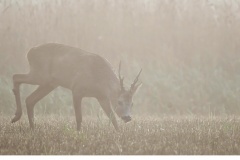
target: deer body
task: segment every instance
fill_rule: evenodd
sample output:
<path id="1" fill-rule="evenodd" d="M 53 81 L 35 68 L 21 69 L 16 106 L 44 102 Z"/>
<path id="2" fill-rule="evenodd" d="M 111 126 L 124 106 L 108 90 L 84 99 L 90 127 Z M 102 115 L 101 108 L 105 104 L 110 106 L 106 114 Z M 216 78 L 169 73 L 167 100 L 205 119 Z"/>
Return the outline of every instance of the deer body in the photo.
<path id="1" fill-rule="evenodd" d="M 111 106 L 112 104 L 116 108 L 118 105 L 119 97 L 122 95 L 121 86 L 118 78 L 110 64 L 107 60 L 96 54 L 90 53 L 77 48 L 61 44 L 49 43 L 50 44 L 45 44 L 32 48 L 27 55 L 30 67 L 30 70 L 28 74 L 15 74 L 13 77 L 13 82 L 14 86 L 13 91 L 15 95 L 17 108 L 15 116 L 12 120 L 12 122 L 18 121 L 21 117 L 22 113 L 20 97 L 20 85 L 24 83 L 26 84 L 39 85 L 39 86 L 30 96 L 26 98 L 26 104 L 29 122 L 32 129 L 34 127 L 33 118 L 34 105 L 53 90 L 59 86 L 72 90 L 73 100 L 78 131 L 81 127 L 82 118 L 81 107 L 81 102 L 83 97 L 96 97 L 105 112 L 112 122 L 116 130 L 118 130 L 118 125 Z M 119 111 L 115 113 L 124 120 L 129 119 L 129 113 L 123 111 L 124 107 L 120 107 Z"/>

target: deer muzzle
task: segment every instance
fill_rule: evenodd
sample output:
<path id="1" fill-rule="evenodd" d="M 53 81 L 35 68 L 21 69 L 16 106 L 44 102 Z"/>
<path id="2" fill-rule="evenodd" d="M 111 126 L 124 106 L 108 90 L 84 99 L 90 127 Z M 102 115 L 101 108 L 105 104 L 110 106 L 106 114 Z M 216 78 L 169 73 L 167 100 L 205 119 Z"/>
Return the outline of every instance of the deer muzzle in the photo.
<path id="1" fill-rule="evenodd" d="M 129 116 L 123 116 L 122 119 L 125 123 L 129 122 L 133 119 Z"/>

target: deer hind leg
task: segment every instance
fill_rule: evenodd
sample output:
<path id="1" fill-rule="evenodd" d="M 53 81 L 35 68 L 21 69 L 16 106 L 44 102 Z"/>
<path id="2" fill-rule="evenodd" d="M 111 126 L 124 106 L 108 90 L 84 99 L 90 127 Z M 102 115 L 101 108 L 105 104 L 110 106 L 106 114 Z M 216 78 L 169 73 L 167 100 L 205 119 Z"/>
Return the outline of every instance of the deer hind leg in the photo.
<path id="1" fill-rule="evenodd" d="M 15 96 L 15 99 L 17 108 L 15 113 L 15 117 L 13 118 L 11 122 L 13 123 L 17 121 L 21 118 L 22 112 L 21 102 L 20 97 L 20 85 L 24 83 L 24 84 L 41 85 L 47 84 L 49 81 L 49 80 L 42 78 L 44 77 L 40 75 L 42 74 L 34 74 L 34 72 L 31 72 L 27 74 L 17 74 L 13 75 L 13 92 Z"/>
<path id="2" fill-rule="evenodd" d="M 117 132 L 118 131 L 119 131 L 118 125 L 116 120 L 115 113 L 114 115 L 113 111 L 111 107 L 111 104 L 108 98 L 98 98 L 98 101 L 102 107 L 104 111 L 111 121 Z"/>
<path id="3" fill-rule="evenodd" d="M 31 75 L 32 74 L 16 74 L 14 75 L 13 76 L 13 92 L 15 96 L 15 98 L 17 109 L 15 113 L 15 117 L 12 119 L 12 123 L 16 122 L 17 121 L 21 118 L 22 112 L 20 96 L 20 85 L 23 83 L 34 84 L 34 81 Z"/>
<path id="4" fill-rule="evenodd" d="M 55 87 L 50 85 L 40 85 L 32 94 L 27 97 L 25 102 L 26 102 L 27 113 L 30 126 L 30 128 L 34 129 L 34 108 L 35 104 L 47 95 L 53 90 L 57 87 Z"/>

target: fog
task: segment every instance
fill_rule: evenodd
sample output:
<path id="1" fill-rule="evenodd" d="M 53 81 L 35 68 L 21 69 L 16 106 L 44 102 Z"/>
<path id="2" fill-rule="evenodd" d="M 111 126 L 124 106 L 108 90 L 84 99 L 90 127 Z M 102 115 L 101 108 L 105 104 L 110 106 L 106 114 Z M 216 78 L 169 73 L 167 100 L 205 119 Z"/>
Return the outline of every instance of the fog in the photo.
<path id="1" fill-rule="evenodd" d="M 12 90 L 12 75 L 16 73 L 26 73 L 29 69 L 26 54 L 32 47 L 49 42 L 55 42 L 77 47 L 90 52 L 98 54 L 107 59 L 117 71 L 119 62 L 122 61 L 122 73 L 125 77 L 126 85 L 130 86 L 141 67 L 143 71 L 139 80 L 144 84 L 134 98 L 133 115 L 154 115 L 158 116 L 167 115 L 240 115 L 240 109 L 240 9 L 240 0 L 227 1 L 215 0 L 100 0 L 40 0 L 0 0 L 0 108 L 0 114 L 13 115 L 16 109 L 14 97 Z M 37 114 L 73 114 L 71 91 L 63 88 L 58 88 L 38 103 L 35 109 Z M 86 98 L 83 105 L 84 115 L 102 115 L 102 110 L 94 98 Z M 35 86 L 23 85 L 21 89 L 22 101 L 34 90 Z"/>

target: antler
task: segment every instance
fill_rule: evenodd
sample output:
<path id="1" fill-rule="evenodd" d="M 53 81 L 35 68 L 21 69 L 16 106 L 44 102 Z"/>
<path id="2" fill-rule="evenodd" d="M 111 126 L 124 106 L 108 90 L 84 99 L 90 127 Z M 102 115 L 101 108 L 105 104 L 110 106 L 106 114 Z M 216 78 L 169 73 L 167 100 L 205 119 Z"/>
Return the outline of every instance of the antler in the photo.
<path id="1" fill-rule="evenodd" d="M 131 84 L 131 89 L 129 90 L 134 90 L 135 86 L 138 81 L 138 79 L 142 71 L 142 69 L 141 69 L 134 81 L 132 85 Z"/>
<path id="2" fill-rule="evenodd" d="M 122 77 L 120 71 L 121 73 L 121 62 L 120 60 L 119 66 L 119 70 L 118 73 L 119 71 L 119 76 L 120 86 L 122 91 L 126 89 L 124 89 L 124 84 L 123 83 L 124 77 Z"/>

